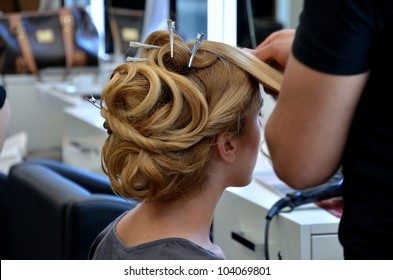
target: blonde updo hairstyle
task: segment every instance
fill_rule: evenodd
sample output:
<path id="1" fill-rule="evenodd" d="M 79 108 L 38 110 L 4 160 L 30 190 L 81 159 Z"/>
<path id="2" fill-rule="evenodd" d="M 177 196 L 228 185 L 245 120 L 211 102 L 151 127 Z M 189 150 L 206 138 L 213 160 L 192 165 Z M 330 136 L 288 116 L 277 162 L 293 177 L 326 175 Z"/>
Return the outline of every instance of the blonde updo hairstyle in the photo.
<path id="1" fill-rule="evenodd" d="M 105 120 L 104 126 L 109 135 L 102 149 L 102 168 L 110 179 L 114 191 L 121 196 L 138 200 L 157 200 L 165 202 L 194 194 L 207 179 L 207 167 L 215 137 L 220 133 L 235 133 L 242 136 L 244 128 L 244 118 L 252 106 L 260 106 L 262 101 L 257 91 L 260 82 L 269 90 L 278 91 L 280 87 L 282 74 L 239 48 L 213 41 L 202 41 L 190 67 L 188 66 L 194 42 L 185 43 L 179 36 L 175 35 L 173 59 L 170 54 L 169 32 L 157 30 L 146 39 L 145 44 L 161 46 L 161 49 L 143 49 L 140 57 L 147 58 L 148 62 L 128 63 L 122 64 L 114 70 L 101 98 L 101 113 Z"/>

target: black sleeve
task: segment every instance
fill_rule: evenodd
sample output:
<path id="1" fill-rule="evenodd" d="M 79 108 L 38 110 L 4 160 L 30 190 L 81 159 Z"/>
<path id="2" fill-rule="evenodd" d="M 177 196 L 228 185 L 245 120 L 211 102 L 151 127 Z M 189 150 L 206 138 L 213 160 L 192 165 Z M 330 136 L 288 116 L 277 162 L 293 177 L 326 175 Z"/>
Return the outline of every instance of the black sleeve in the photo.
<path id="1" fill-rule="evenodd" d="M 379 6 L 382 1 L 350 0 L 305 0 L 303 10 L 300 16 L 300 23 L 297 29 L 295 40 L 293 46 L 293 53 L 296 58 L 306 65 L 316 70 L 332 74 L 349 75 L 362 73 L 370 69 L 371 52 L 377 28 L 375 19 L 379 17 Z"/>

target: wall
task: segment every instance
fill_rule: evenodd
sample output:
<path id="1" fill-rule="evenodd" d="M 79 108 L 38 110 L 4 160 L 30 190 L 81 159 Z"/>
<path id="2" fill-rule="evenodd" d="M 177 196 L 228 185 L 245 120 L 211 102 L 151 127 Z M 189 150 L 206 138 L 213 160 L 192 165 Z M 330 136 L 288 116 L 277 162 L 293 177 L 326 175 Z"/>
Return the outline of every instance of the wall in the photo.
<path id="1" fill-rule="evenodd" d="M 26 131 L 28 135 L 28 150 L 37 150 L 60 147 L 62 134 L 63 122 L 63 112 L 56 107 L 54 107 L 39 98 L 35 88 L 36 78 L 30 75 L 7 75 L 3 77 L 2 83 L 5 87 L 7 92 L 7 97 L 9 101 L 11 109 L 11 116 L 9 134 L 10 136 L 22 131 Z"/>
<path id="2" fill-rule="evenodd" d="M 283 24 L 284 28 L 296 28 L 298 24 L 299 20 L 298 19 L 300 13 L 303 7 L 303 4 L 304 0 L 276 0 L 276 18 Z"/>

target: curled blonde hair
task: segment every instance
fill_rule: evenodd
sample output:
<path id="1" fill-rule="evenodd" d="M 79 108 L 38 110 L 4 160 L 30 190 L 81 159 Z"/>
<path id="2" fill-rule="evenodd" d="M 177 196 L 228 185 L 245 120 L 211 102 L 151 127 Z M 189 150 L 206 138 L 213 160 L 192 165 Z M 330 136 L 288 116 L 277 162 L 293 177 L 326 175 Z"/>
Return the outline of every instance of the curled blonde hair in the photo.
<path id="1" fill-rule="evenodd" d="M 188 67 L 193 43 L 185 43 L 179 36 L 175 36 L 173 58 L 170 57 L 169 34 L 165 31 L 156 31 L 146 39 L 145 44 L 161 46 L 160 49 L 143 50 L 141 56 L 148 58 L 147 62 L 122 64 L 114 70 L 101 98 L 101 112 L 109 135 L 102 149 L 102 163 L 103 169 L 110 179 L 115 192 L 124 197 L 141 201 L 146 199 L 151 200 L 169 201 L 192 194 L 200 189 L 192 189 L 192 186 L 201 186 L 206 178 L 206 170 L 215 136 L 220 133 L 236 133 L 241 135 L 246 115 L 254 103 L 260 105 L 262 101 L 257 91 L 260 82 L 269 90 L 279 91 L 282 77 L 281 73 L 242 50 L 226 44 L 210 41 L 203 41 L 198 49 L 190 68 Z"/>

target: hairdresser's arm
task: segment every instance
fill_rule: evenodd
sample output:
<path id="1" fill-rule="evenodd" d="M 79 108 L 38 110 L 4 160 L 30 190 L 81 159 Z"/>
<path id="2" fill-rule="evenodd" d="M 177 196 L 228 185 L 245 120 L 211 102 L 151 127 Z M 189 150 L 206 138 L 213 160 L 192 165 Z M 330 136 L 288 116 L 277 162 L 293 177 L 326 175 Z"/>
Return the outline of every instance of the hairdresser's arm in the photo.
<path id="1" fill-rule="evenodd" d="M 353 115 L 368 75 L 367 73 L 353 76 L 334 76 L 315 71 L 302 64 L 291 55 L 287 64 L 282 88 L 275 107 L 266 124 L 265 135 L 271 156 L 274 168 L 278 176 L 284 181 L 295 188 L 301 189 L 317 185 L 325 181 L 336 172 L 340 164 L 341 158 Z"/>

